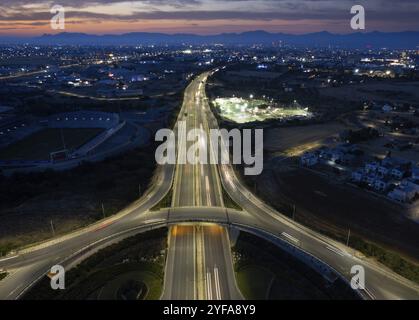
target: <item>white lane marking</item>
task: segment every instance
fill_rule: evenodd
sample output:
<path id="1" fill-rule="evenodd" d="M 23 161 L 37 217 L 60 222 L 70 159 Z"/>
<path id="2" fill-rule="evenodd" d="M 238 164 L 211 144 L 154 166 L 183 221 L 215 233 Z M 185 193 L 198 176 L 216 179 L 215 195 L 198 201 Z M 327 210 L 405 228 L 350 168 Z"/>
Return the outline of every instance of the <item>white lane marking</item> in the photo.
<path id="1" fill-rule="evenodd" d="M 193 258 L 195 262 L 197 261 L 196 254 L 196 249 L 197 251 L 196 244 L 196 229 L 194 226 L 193 231 Z M 196 276 L 196 263 L 194 263 L 194 275 L 193 273 L 194 281 L 194 300 L 197 300 L 197 288 L 196 283 L 197 285 Z"/>
<path id="2" fill-rule="evenodd" d="M 209 272 L 207 272 L 207 300 L 212 300 L 212 288 L 211 277 L 211 273 Z"/>
<path id="3" fill-rule="evenodd" d="M 374 300 L 376 300 L 376 298 L 374 294 L 367 288 L 365 288 L 364 291 Z"/>
<path id="4" fill-rule="evenodd" d="M 207 205 L 210 206 L 211 206 L 211 204 L 210 189 L 208 175 L 206 175 L 205 178 L 206 189 L 207 193 L 206 191 L 207 199 Z"/>
<path id="5" fill-rule="evenodd" d="M 340 250 L 329 245 L 327 245 L 326 248 L 331 251 L 343 257 L 345 254 L 341 251 Z"/>
<path id="6" fill-rule="evenodd" d="M 216 267 L 214 267 L 214 277 L 216 293 L 216 298 L 217 300 L 221 300 L 221 296 L 220 285 L 219 279 L 218 268 Z"/>
<path id="7" fill-rule="evenodd" d="M 11 296 L 18 290 L 22 287 L 22 284 L 19 285 L 7 295 L 9 296 L 7 297 Z"/>
<path id="8" fill-rule="evenodd" d="M 16 255 L 14 256 L 9 257 L 1 259 L 0 258 L 0 262 L 1 262 L 13 259 L 18 257 L 20 255 Z"/>
<path id="9" fill-rule="evenodd" d="M 282 236 L 286 238 L 295 243 L 299 243 L 300 241 L 296 238 L 292 236 L 285 232 L 282 232 Z"/>

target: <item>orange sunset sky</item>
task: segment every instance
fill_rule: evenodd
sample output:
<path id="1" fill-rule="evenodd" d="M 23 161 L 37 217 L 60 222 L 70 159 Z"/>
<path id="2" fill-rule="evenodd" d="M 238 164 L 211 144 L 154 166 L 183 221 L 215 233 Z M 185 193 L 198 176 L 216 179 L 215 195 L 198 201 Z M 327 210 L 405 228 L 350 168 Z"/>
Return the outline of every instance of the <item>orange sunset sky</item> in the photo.
<path id="1" fill-rule="evenodd" d="M 51 9 L 54 4 L 64 5 L 66 17 L 66 32 L 80 32 L 100 34 L 144 31 L 151 32 L 213 34 L 224 32 L 239 32 L 253 30 L 264 30 L 273 32 L 300 33 L 316 32 L 325 30 L 330 32 L 343 33 L 351 32 L 349 23 L 351 18 L 350 9 L 353 4 L 361 4 L 365 6 L 367 31 L 384 31 L 393 32 L 409 30 L 415 31 L 419 30 L 418 14 L 419 10 L 419 1 L 411 0 L 401 0 L 397 1 L 383 0 L 354 1 L 350 0 L 221 0 L 156 0 L 134 1 L 108 0 L 70 0 L 64 1 L 34 0 L 0 0 L 0 35 L 15 36 L 40 35 L 40 34 L 62 32 L 50 29 Z"/>

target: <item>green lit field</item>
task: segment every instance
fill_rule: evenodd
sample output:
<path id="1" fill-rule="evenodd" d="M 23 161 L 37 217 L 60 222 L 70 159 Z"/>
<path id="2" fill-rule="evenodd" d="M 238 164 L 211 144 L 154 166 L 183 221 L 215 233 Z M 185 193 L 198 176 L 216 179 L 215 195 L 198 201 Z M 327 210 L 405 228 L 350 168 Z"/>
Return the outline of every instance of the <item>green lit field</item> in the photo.
<path id="1" fill-rule="evenodd" d="M 49 128 L 38 132 L 5 148 L 0 150 L 0 160 L 46 160 L 50 159 L 50 153 L 53 152 L 63 150 L 65 143 L 65 148 L 69 150 L 76 149 L 88 142 L 103 131 L 103 129 L 97 128 L 85 128 L 75 129 L 71 128 L 57 129 Z"/>
<path id="2" fill-rule="evenodd" d="M 245 123 L 259 121 L 263 121 L 271 119 L 278 119 L 305 118 L 311 117 L 312 115 L 308 110 L 297 107 L 289 108 L 283 108 L 264 100 L 258 99 L 228 98 L 217 98 L 214 102 L 223 117 L 237 123 Z"/>

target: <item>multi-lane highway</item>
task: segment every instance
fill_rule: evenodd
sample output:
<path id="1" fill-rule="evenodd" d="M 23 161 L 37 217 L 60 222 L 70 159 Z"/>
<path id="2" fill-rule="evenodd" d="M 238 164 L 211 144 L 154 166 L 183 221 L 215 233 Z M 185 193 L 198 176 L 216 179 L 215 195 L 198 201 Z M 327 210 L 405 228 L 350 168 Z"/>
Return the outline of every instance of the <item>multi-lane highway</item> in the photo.
<path id="1" fill-rule="evenodd" d="M 176 300 L 219 300 L 242 299 L 241 295 L 236 288 L 234 271 L 233 270 L 228 235 L 225 228 L 215 224 L 202 223 L 200 224 L 181 224 L 172 226 L 169 237 L 169 250 L 167 260 L 165 275 L 165 288 L 162 298 Z"/>
<path id="2" fill-rule="evenodd" d="M 208 140 L 198 138 L 194 141 L 187 139 L 192 130 L 197 129 L 208 130 L 206 115 L 203 108 L 204 104 L 203 97 L 200 93 L 204 90 L 207 73 L 200 76 L 189 85 L 185 92 L 183 107 L 178 120 L 177 128 L 179 138 L 177 152 L 178 163 L 176 169 L 173 191 L 172 207 L 200 206 L 215 207 L 223 206 L 223 202 L 220 179 L 218 175 L 217 166 L 214 164 L 206 164 L 200 163 L 199 159 L 200 155 L 198 150 L 194 158 L 195 163 L 188 162 L 188 152 L 197 141 L 201 144 L 206 144 L 208 150 L 210 145 Z"/>
<path id="3" fill-rule="evenodd" d="M 18 251 L 0 259 L 0 269 L 6 269 L 10 274 L 0 282 L 0 299 L 15 299 L 20 297 L 32 284 L 45 275 L 52 265 L 59 263 L 69 267 L 93 251 L 136 233 L 163 226 L 171 225 L 163 299 L 222 299 L 239 298 L 240 294 L 236 288 L 229 248 L 230 246 L 226 229 L 218 226 L 201 224 L 207 222 L 231 226 L 265 236 L 267 235 L 292 246 L 297 254 L 303 252 L 322 261 L 349 280 L 351 266 L 360 265 L 365 268 L 367 290 L 363 291 L 363 296 L 375 299 L 419 299 L 419 287 L 380 265 L 359 257 L 353 250 L 341 244 L 304 227 L 286 218 L 253 195 L 241 182 L 230 165 L 196 164 L 165 165 L 160 168 L 155 177 L 152 187 L 141 199 L 113 217 L 59 238 Z M 205 93 L 205 83 L 209 73 L 204 73 L 191 82 L 185 92 L 184 103 L 175 129 L 185 133 L 194 128 L 201 128 L 207 132 L 211 128 L 218 128 L 218 124 L 208 105 Z M 173 187 L 172 208 L 150 213 L 149 209 L 161 200 L 169 191 Z M 223 206 L 222 187 L 244 210 L 242 211 L 226 210 Z M 191 143 L 186 141 L 185 149 L 178 145 L 177 155 L 182 158 Z M 196 223 L 184 226 L 183 222 Z"/>
<path id="4" fill-rule="evenodd" d="M 166 266 L 165 279 L 164 299 L 219 299 L 242 298 L 235 284 L 235 279 L 230 252 L 230 245 L 226 230 L 221 226 L 196 224 L 189 226 L 174 226 L 171 230 L 169 237 L 169 252 Z M 216 165 L 208 162 L 202 163 L 202 156 L 199 152 L 210 150 L 210 142 L 197 132 L 193 140 L 187 136 L 195 130 L 201 130 L 208 133 L 208 124 L 204 108 L 204 97 L 200 94 L 205 87 L 207 73 L 198 77 L 189 85 L 185 92 L 182 110 L 176 127 L 178 135 L 177 162 L 173 188 L 172 208 L 189 207 L 191 211 L 193 207 L 224 207 L 220 178 Z M 199 147 L 193 155 L 187 153 L 197 143 Z M 197 210 L 193 216 L 199 216 L 201 210 Z M 207 151 L 204 155 L 208 158 Z M 172 212 L 172 216 L 177 214 Z"/>

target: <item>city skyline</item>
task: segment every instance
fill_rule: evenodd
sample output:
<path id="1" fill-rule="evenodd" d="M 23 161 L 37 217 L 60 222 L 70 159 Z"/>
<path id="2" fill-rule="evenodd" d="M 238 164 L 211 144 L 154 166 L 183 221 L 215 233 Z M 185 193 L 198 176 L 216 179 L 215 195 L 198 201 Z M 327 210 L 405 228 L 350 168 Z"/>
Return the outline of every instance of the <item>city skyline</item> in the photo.
<path id="1" fill-rule="evenodd" d="M 335 33 L 352 33 L 349 22 L 351 17 L 350 8 L 356 4 L 364 5 L 366 12 L 366 31 L 396 32 L 401 31 L 419 31 L 416 14 L 419 4 L 409 0 L 398 1 L 397 4 L 382 0 L 365 1 L 357 2 L 350 0 L 339 1 L 287 0 L 276 1 L 266 0 L 262 1 L 246 0 L 229 1 L 219 0 L 178 0 L 174 1 L 158 0 L 136 1 L 108 0 L 73 0 L 64 2 L 44 0 L 21 0 L 15 1 L 5 0 L 0 5 L 0 36 L 34 36 L 46 33 L 54 34 L 64 30 L 52 30 L 50 26 L 51 13 L 50 8 L 54 5 L 64 5 L 66 10 L 66 32 L 83 32 L 95 34 L 117 34 L 136 31 L 174 33 L 215 34 L 225 32 L 241 32 L 255 30 L 301 34 L 311 32 L 327 31 Z"/>

